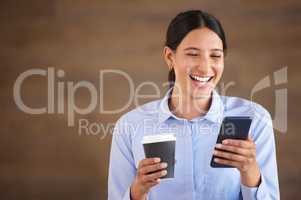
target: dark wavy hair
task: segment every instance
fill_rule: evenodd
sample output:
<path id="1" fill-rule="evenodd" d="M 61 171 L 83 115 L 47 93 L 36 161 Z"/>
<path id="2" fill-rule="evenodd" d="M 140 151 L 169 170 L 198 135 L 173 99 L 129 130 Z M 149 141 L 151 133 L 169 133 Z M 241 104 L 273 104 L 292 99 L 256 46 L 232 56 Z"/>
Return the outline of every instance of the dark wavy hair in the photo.
<path id="1" fill-rule="evenodd" d="M 169 47 L 171 50 L 176 51 L 178 46 L 186 35 L 191 31 L 198 28 L 206 27 L 216 33 L 220 38 L 222 40 L 224 53 L 226 54 L 227 48 L 226 40 L 224 31 L 222 26 L 218 19 L 212 15 L 200 10 L 190 10 L 183 12 L 179 13 L 170 23 L 167 30 L 165 46 Z M 169 88 L 170 90 L 174 85 L 176 79 L 173 67 L 169 72 L 168 76 Z"/>

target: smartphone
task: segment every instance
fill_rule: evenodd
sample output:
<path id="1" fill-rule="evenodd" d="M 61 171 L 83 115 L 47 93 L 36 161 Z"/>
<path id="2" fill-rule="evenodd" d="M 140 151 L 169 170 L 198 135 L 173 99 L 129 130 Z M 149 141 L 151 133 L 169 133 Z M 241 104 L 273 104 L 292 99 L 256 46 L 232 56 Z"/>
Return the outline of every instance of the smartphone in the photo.
<path id="1" fill-rule="evenodd" d="M 216 143 L 221 143 L 225 139 L 234 139 L 247 140 L 250 127 L 251 126 L 252 118 L 248 116 L 230 116 L 224 118 L 220 129 L 218 137 Z M 214 158 L 218 158 L 218 156 L 213 155 L 211 161 L 211 167 L 218 168 L 233 168 L 233 166 L 231 166 L 214 162 Z M 228 151 L 222 150 L 223 151 L 227 152 Z"/>

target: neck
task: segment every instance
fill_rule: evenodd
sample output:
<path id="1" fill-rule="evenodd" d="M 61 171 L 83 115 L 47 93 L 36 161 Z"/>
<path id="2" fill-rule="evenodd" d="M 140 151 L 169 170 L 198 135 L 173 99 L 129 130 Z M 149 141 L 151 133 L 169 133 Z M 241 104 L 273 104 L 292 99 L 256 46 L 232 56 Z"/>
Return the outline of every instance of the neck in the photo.
<path id="1" fill-rule="evenodd" d="M 188 119 L 190 120 L 196 117 L 204 115 L 207 113 L 210 107 L 212 99 L 212 95 L 209 97 L 200 98 L 196 98 L 188 94 L 184 94 L 182 93 L 174 87 L 171 97 L 169 100 L 169 106 L 172 113 L 178 117 Z"/>

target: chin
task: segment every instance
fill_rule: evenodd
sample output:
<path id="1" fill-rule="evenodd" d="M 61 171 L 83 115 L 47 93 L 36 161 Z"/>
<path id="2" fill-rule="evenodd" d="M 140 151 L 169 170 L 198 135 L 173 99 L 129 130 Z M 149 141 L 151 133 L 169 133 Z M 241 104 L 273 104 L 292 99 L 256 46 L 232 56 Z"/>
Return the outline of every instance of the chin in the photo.
<path id="1" fill-rule="evenodd" d="M 200 89 L 195 89 L 199 91 L 193 92 L 192 92 L 191 96 L 195 99 L 207 99 L 211 97 L 212 91 L 214 89 L 208 89 L 204 90 Z"/>

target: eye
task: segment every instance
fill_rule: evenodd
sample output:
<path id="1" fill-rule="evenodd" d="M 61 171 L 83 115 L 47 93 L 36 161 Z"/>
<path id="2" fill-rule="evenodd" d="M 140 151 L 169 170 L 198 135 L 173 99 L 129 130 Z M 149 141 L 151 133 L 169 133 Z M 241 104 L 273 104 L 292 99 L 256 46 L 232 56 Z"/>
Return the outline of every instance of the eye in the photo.
<path id="1" fill-rule="evenodd" d="M 194 56 L 198 56 L 198 54 L 194 53 L 188 53 L 185 55 L 196 57 Z"/>
<path id="2" fill-rule="evenodd" d="M 216 58 L 220 58 L 222 56 L 220 55 L 211 55 L 211 57 Z"/>

